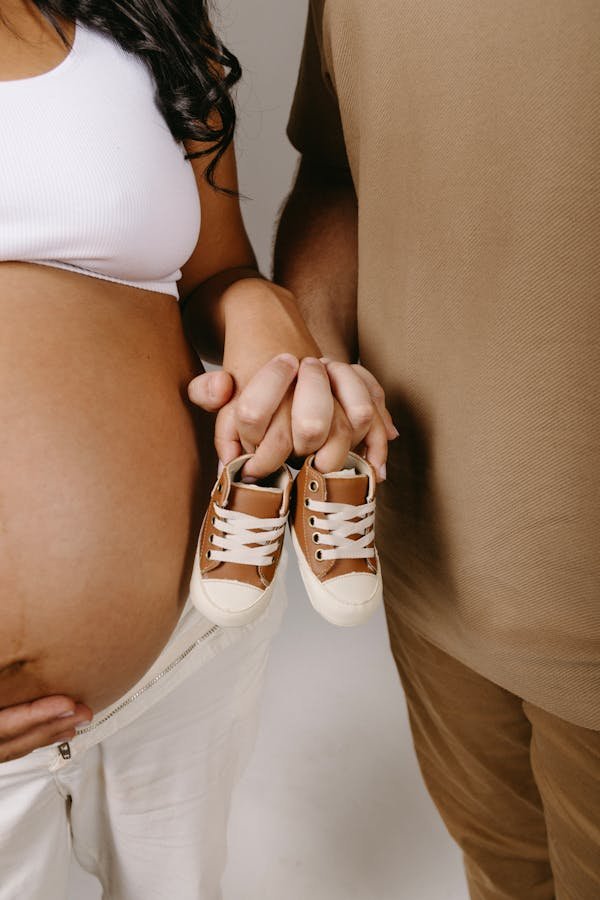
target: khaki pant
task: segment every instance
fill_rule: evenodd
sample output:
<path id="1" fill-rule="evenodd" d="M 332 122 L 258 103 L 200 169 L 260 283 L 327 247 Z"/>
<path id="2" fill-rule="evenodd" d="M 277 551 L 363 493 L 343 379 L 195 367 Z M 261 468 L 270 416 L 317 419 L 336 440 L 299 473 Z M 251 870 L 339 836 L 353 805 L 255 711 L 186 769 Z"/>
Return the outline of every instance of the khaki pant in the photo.
<path id="1" fill-rule="evenodd" d="M 448 829 L 463 851 L 471 897 L 475 900 L 596 900 L 600 897 L 600 733 L 571 724 L 532 705 L 483 678 L 406 627 L 391 608 L 387 608 L 392 650 L 404 685 L 416 751 L 426 785 Z"/>

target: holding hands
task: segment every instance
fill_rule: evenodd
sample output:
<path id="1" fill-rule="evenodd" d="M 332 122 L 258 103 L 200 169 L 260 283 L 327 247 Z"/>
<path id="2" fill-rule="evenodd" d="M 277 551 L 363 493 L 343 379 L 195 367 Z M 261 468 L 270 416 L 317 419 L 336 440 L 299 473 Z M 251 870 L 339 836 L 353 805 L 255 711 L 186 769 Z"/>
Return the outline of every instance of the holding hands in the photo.
<path id="1" fill-rule="evenodd" d="M 301 359 L 287 352 L 270 358 L 241 386 L 226 370 L 205 373 L 195 378 L 189 385 L 189 396 L 194 403 L 207 411 L 218 412 L 215 429 L 215 444 L 221 463 L 226 464 L 243 453 L 255 453 L 244 469 L 245 480 L 259 480 L 274 471 L 288 459 L 297 460 L 316 452 L 315 466 L 324 473 L 341 468 L 350 449 L 360 447 L 382 482 L 385 478 L 388 441 L 399 436 L 386 407 L 384 392 L 374 376 L 362 366 L 308 356 Z"/>

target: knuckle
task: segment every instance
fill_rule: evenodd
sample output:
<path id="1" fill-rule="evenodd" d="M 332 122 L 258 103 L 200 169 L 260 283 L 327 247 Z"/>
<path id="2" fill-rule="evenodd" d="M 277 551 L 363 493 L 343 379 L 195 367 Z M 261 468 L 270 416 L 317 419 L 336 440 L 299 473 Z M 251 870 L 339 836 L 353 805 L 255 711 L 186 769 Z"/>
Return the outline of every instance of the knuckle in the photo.
<path id="1" fill-rule="evenodd" d="M 363 427 L 368 426 L 372 423 L 374 416 L 373 406 L 370 404 L 359 404 L 351 407 L 348 411 L 348 417 L 353 425 L 356 427 Z"/>
<path id="2" fill-rule="evenodd" d="M 298 359 L 290 354 L 284 354 L 274 358 L 271 363 L 274 369 L 287 377 L 291 373 L 296 371 L 298 367 Z"/>
<path id="3" fill-rule="evenodd" d="M 298 422 L 295 430 L 297 438 L 304 443 L 311 443 L 322 438 L 327 429 L 326 423 L 318 419 L 303 419 Z"/>
<path id="4" fill-rule="evenodd" d="M 385 392 L 379 383 L 375 382 L 371 388 L 370 391 L 372 397 L 375 402 L 385 402 Z"/>
<path id="5" fill-rule="evenodd" d="M 251 427 L 259 426 L 261 419 L 261 414 L 259 410 L 251 404 L 243 402 L 238 405 L 237 414 L 238 420 L 244 425 Z"/>

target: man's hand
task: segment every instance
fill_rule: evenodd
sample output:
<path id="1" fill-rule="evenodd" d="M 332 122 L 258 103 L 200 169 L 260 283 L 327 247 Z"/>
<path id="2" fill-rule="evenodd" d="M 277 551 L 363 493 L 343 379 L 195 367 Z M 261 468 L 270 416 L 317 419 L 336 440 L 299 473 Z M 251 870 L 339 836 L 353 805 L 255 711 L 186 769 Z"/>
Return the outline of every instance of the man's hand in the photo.
<path id="1" fill-rule="evenodd" d="M 0 763 L 23 757 L 34 750 L 53 743 L 72 739 L 75 734 L 75 726 L 92 719 L 92 712 L 88 707 L 63 696 L 51 696 L 31 702 L 0 709 Z"/>
<path id="2" fill-rule="evenodd" d="M 349 449 L 363 445 L 366 457 L 376 470 L 379 480 L 384 480 L 388 441 L 399 435 L 385 406 L 384 392 L 374 377 L 361 366 L 306 357 L 300 364 L 291 354 L 282 354 L 267 362 L 236 395 L 233 378 L 225 371 L 206 373 L 195 378 L 189 386 L 189 396 L 194 403 L 209 411 L 220 410 L 216 421 L 215 442 L 220 460 L 224 464 L 244 452 L 256 452 L 243 473 L 250 478 L 260 478 L 275 470 L 290 456 L 300 458 L 317 451 L 315 464 L 323 473 L 342 467 Z"/>

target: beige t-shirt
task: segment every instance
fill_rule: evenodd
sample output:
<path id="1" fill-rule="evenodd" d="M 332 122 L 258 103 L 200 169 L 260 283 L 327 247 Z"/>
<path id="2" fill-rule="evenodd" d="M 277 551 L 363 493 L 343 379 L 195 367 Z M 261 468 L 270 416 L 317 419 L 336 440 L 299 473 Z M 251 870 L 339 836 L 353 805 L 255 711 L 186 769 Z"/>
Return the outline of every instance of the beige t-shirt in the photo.
<path id="1" fill-rule="evenodd" d="M 566 719 L 590 728 L 600 728 L 600 8 L 598 0 L 455 0 L 313 0 L 301 73 L 290 124 L 290 138 L 300 151 L 336 166 L 349 164 L 359 200 L 359 331 L 361 359 L 383 383 L 401 438 L 392 445 L 387 485 L 380 497 L 378 541 L 382 553 L 388 602 L 424 637 L 510 691 Z"/>

